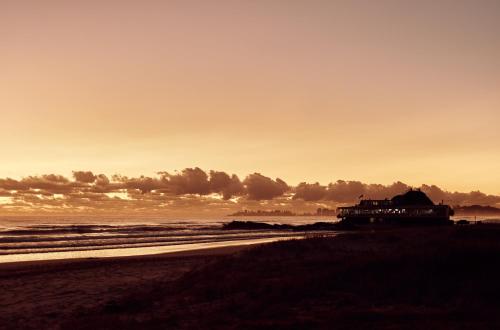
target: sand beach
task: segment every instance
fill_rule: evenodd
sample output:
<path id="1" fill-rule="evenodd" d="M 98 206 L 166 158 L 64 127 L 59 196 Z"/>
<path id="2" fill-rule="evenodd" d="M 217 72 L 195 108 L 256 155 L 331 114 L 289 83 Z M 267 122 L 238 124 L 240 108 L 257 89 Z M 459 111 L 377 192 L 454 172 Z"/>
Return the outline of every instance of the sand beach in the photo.
<path id="1" fill-rule="evenodd" d="M 421 228 L 369 228 L 333 237 L 317 237 L 299 240 L 290 240 L 252 246 L 238 246 L 159 255 L 77 260 L 62 260 L 4 264 L 0 266 L 1 327 L 11 329 L 165 329 L 267 329 L 271 328 L 288 329 L 357 329 L 361 328 L 384 329 L 491 329 L 500 326 L 500 317 L 497 312 L 500 307 L 500 229 L 494 225 L 471 225 Z"/>

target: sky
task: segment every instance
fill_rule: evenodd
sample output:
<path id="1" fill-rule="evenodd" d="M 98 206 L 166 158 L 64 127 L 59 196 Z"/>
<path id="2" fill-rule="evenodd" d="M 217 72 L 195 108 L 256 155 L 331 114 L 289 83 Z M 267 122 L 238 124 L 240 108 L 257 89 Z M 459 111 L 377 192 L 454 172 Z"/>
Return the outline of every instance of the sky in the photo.
<path id="1" fill-rule="evenodd" d="M 381 1 L 216 1 L 122 1 L 0 0 L 0 177 L 21 180 L 31 175 L 61 174 L 69 178 L 78 170 L 135 177 L 198 167 L 234 173 L 243 181 L 250 173 L 262 173 L 274 179 L 278 177 L 293 187 L 304 181 L 326 185 L 340 179 L 387 185 L 400 181 L 412 186 L 435 185 L 452 192 L 482 191 L 486 194 L 500 195 L 500 6 L 500 2 L 487 0 Z"/>

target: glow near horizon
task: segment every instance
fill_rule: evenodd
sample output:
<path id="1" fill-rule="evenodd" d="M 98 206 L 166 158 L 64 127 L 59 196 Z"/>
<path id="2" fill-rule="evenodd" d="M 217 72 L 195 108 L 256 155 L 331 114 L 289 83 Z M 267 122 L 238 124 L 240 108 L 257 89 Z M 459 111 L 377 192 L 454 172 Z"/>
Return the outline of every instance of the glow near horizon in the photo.
<path id="1" fill-rule="evenodd" d="M 196 166 L 235 173 L 242 177 L 255 171 L 296 184 L 302 181 L 327 183 L 341 178 L 387 184 L 399 180 L 412 185 L 434 184 L 449 190 L 467 191 L 479 189 L 487 193 L 500 194 L 500 132 L 497 127 L 500 122 L 500 3 L 493 1 L 380 1 L 375 4 L 365 1 L 300 1 L 232 2 L 90 1 L 78 3 L 50 0 L 2 3 L 0 13 L 0 107 L 3 116 L 0 126 L 2 157 L 0 177 L 17 177 L 47 173 L 70 174 L 72 170 L 89 170 L 108 174 L 151 175 L 160 170 L 172 171 Z"/>

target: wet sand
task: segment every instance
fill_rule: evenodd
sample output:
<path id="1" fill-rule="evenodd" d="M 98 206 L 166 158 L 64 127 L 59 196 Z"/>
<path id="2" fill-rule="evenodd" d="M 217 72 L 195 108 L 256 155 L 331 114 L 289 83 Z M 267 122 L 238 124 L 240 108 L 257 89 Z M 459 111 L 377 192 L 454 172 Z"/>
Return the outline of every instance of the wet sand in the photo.
<path id="1" fill-rule="evenodd" d="M 227 240 L 208 242 L 202 242 L 183 244 L 158 245 L 152 246 L 117 248 L 95 248 L 87 250 L 78 250 L 35 253 L 27 253 L 0 255 L 0 265 L 6 263 L 57 260 L 62 260 L 98 258 L 107 258 L 136 256 L 140 257 L 150 255 L 172 253 L 176 253 L 185 251 L 204 250 L 215 248 L 235 246 L 252 245 L 266 243 L 283 240 L 303 238 L 305 235 L 282 235 L 284 236 L 239 239 L 237 240 Z"/>

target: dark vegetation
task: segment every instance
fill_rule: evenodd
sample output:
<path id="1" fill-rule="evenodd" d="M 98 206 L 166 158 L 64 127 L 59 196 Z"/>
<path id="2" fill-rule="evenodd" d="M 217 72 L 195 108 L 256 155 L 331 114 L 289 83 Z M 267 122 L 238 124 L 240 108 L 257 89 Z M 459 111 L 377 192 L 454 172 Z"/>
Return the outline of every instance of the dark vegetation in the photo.
<path id="1" fill-rule="evenodd" d="M 82 313 L 81 318 L 64 326 L 73 329 L 81 328 L 202 329 L 385 329 L 494 329 L 500 326 L 500 227 L 482 224 L 466 226 L 388 229 L 350 233 L 332 238 L 317 238 L 279 242 L 261 246 L 230 256 L 222 257 L 188 273 L 174 282 L 139 289 L 126 299 L 111 302 L 102 309 Z"/>

